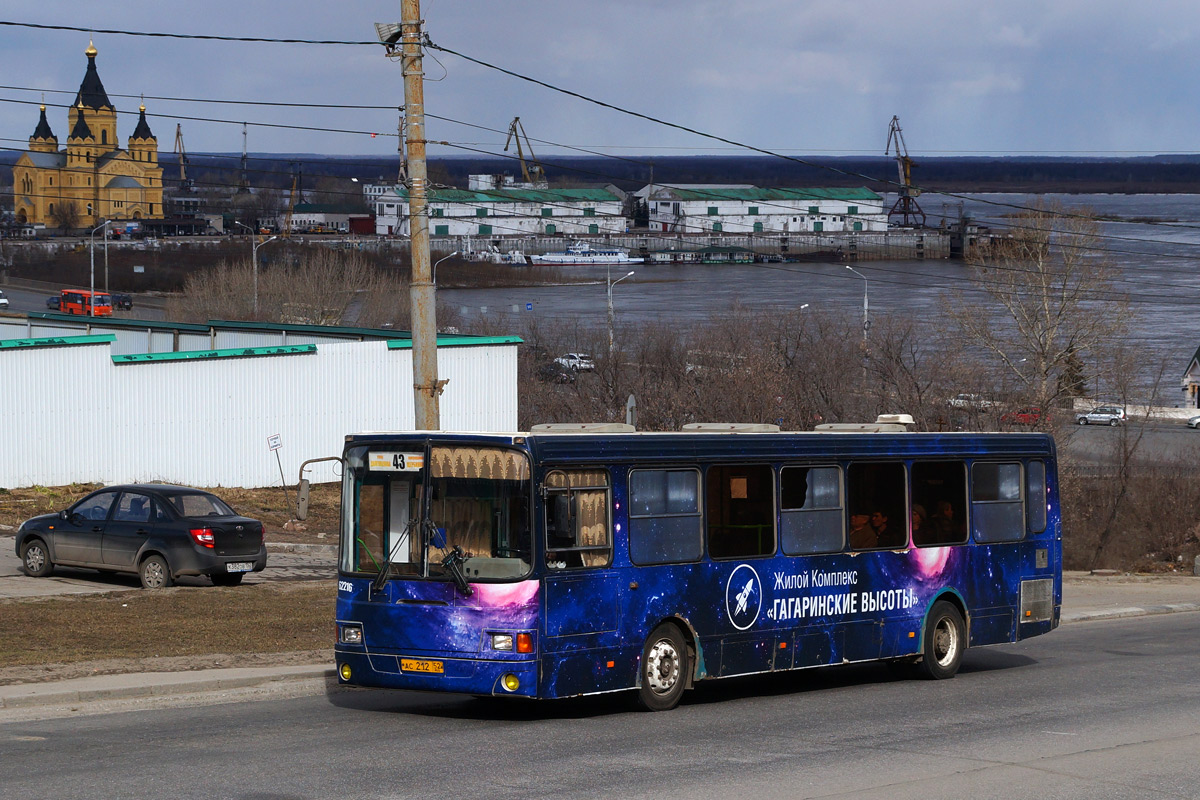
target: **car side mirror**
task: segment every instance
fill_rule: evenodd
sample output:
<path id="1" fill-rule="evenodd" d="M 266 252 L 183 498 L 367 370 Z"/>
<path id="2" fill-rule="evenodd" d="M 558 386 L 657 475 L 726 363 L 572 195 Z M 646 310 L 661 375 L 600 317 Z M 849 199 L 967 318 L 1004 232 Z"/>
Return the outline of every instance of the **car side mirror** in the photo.
<path id="1" fill-rule="evenodd" d="M 60 519 L 65 521 L 69 519 L 70 515 L 68 511 L 64 509 L 60 511 L 58 515 Z"/>

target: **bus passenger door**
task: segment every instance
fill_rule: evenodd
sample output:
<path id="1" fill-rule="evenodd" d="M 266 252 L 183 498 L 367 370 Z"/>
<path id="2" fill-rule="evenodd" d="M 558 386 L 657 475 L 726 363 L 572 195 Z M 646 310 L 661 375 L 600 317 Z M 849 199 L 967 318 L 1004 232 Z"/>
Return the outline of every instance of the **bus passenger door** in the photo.
<path id="1" fill-rule="evenodd" d="M 546 633 L 548 637 L 567 637 L 616 631 L 618 615 L 618 579 L 609 569 L 612 562 L 611 493 L 608 472 L 596 469 L 555 470 L 547 474 L 544 485 L 545 513 L 545 553 L 547 576 L 544 581 Z"/>

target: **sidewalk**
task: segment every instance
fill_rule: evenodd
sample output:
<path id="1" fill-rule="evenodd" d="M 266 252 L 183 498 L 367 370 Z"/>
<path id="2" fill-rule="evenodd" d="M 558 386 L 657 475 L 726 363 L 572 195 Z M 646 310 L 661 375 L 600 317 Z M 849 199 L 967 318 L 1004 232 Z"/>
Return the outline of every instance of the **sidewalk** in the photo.
<path id="1" fill-rule="evenodd" d="M 215 669 L 186 672 L 114 674 L 61 681 L 0 686 L 0 711 L 0 723 L 18 715 L 30 720 L 44 713 L 59 715 L 81 713 L 80 704 L 179 698 L 206 693 L 224 693 L 230 700 L 253 698 L 321 694 L 337 684 L 332 663 L 291 666 Z M 1176 612 L 1200 611 L 1200 577 L 1177 575 L 1093 575 L 1081 572 L 1064 573 L 1062 623 L 1067 624 L 1098 620 Z"/>

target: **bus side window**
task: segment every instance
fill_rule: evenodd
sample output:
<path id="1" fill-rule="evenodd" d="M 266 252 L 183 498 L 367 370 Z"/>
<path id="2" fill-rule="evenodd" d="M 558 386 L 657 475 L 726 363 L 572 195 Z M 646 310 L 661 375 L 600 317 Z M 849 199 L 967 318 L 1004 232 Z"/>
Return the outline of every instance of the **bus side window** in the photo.
<path id="1" fill-rule="evenodd" d="M 979 542 L 992 542 L 1015 541 L 1022 539 L 1025 531 L 1025 516 L 1023 507 L 1022 476 L 1021 463 L 997 463 L 975 462 L 971 469 L 971 525 L 974 538 Z"/>
<path id="2" fill-rule="evenodd" d="M 608 566 L 611 562 L 612 552 L 610 483 L 608 473 L 603 470 L 557 470 L 547 474 L 544 485 L 546 492 L 546 565 L 553 569 Z"/>
<path id="3" fill-rule="evenodd" d="M 1047 528 L 1047 498 L 1046 469 L 1043 461 L 1029 461 L 1026 470 L 1026 488 L 1027 524 L 1030 531 L 1034 533 L 1041 533 Z"/>
<path id="4" fill-rule="evenodd" d="M 782 548 L 786 555 L 802 555 L 840 551 L 845 543 L 841 470 L 837 467 L 785 467 L 780 471 L 781 529 Z"/>
<path id="5" fill-rule="evenodd" d="M 906 546 L 908 539 L 908 527 L 906 519 L 906 480 L 905 465 L 901 463 L 852 463 L 847 470 L 847 493 L 849 502 L 850 526 L 847 539 L 851 550 L 883 549 L 899 549 Z"/>
<path id="6" fill-rule="evenodd" d="M 964 461 L 939 461 L 935 462 L 913 462 L 911 469 L 911 519 L 912 543 L 917 546 L 940 546 L 966 543 L 967 535 L 964 514 L 967 507 L 966 466 Z"/>
<path id="7" fill-rule="evenodd" d="M 712 558 L 740 558 L 771 555 L 775 552 L 775 525 L 774 474 L 770 465 L 717 465 L 709 468 L 706 475 L 706 515 L 709 553 Z"/>
<path id="8" fill-rule="evenodd" d="M 699 501 L 699 471 L 694 469 L 631 470 L 629 478 L 630 556 L 635 564 L 646 565 L 698 561 L 703 553 L 702 519 Z"/>

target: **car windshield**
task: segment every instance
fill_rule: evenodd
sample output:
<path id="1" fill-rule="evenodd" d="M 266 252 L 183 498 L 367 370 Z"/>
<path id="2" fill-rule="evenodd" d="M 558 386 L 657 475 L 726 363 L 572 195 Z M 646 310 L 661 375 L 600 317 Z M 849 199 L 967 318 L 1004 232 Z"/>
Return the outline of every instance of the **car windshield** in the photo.
<path id="1" fill-rule="evenodd" d="M 524 577 L 531 569 L 530 497 L 531 485 L 529 461 L 522 452 L 495 447 L 460 445 L 430 447 L 427 465 L 421 442 L 385 448 L 353 448 L 347 452 L 347 467 L 343 475 L 343 524 L 342 571 L 376 574 L 390 562 L 390 574 L 398 576 L 449 577 L 440 563 L 458 546 L 465 559 L 461 569 L 469 580 L 514 580 Z"/>
<path id="2" fill-rule="evenodd" d="M 236 516 L 236 512 L 218 498 L 212 495 L 204 493 L 189 493 L 169 496 L 169 501 L 179 514 L 185 517 Z"/>

